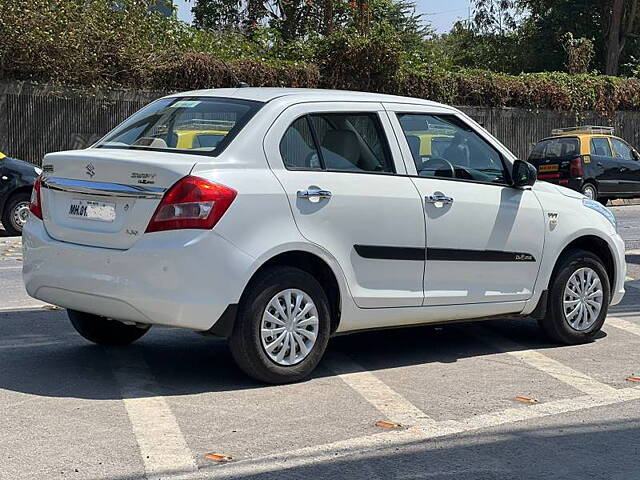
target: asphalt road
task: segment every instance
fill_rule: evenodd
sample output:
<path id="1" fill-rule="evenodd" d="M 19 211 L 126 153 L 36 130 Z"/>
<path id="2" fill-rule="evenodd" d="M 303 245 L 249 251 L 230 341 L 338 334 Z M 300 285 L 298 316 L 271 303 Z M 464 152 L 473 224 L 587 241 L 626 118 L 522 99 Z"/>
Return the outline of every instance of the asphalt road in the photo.
<path id="1" fill-rule="evenodd" d="M 123 348 L 100 348 L 85 341 L 74 332 L 63 313 L 27 297 L 21 286 L 19 238 L 0 238 L 0 479 L 258 478 L 263 479 L 436 479 L 441 480 L 508 479 L 640 479 L 640 384 L 626 379 L 640 373 L 640 275 L 635 274 L 640 255 L 633 251 L 640 238 L 640 206 L 614 207 L 627 243 L 631 245 L 628 292 L 622 304 L 613 308 L 600 338 L 590 345 L 559 347 L 548 343 L 531 320 L 499 321 L 416 328 L 345 336 L 333 339 L 326 358 L 310 381 L 288 386 L 265 386 L 249 380 L 236 368 L 223 341 L 175 329 L 155 328 L 135 345 Z M 232 456 L 230 462 L 218 463 L 204 457 L 208 452 Z M 402 425 L 388 430 L 374 425 L 382 419 Z"/>

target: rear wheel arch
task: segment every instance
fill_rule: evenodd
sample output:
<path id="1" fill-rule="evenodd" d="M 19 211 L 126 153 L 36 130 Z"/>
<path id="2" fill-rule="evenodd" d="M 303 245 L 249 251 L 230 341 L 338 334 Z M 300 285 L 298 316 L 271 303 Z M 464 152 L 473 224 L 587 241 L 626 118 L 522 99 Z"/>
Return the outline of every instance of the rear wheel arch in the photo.
<path id="1" fill-rule="evenodd" d="M 302 250 L 292 250 L 277 254 L 267 260 L 254 272 L 246 286 L 240 299 L 241 303 L 246 293 L 251 287 L 255 279 L 262 275 L 265 270 L 278 266 L 288 266 L 300 269 L 315 277 L 322 287 L 329 300 L 331 312 L 331 333 L 335 332 L 339 325 L 341 314 L 341 296 L 340 287 L 336 275 L 333 270 L 326 261 L 316 254 Z"/>
<path id="2" fill-rule="evenodd" d="M 595 190 L 596 195 L 594 199 L 596 201 L 599 193 L 598 182 L 594 179 L 586 179 L 588 180 L 584 180 L 581 188 L 581 192 L 583 192 L 583 190 L 587 185 L 592 186 Z"/>
<path id="3" fill-rule="evenodd" d="M 4 196 L 4 203 L 0 204 L 0 211 L 4 211 L 4 209 L 9 203 L 11 199 L 17 195 L 22 194 L 31 194 L 33 186 L 25 185 L 14 189 L 10 192 Z"/>

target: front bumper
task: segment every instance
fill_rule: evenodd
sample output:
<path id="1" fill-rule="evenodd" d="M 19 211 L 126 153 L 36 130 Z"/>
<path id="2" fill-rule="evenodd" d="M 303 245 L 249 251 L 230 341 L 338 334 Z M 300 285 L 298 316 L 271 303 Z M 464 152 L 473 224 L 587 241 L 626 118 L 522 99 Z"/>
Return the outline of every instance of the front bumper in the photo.
<path id="1" fill-rule="evenodd" d="M 32 297 L 63 307 L 122 320 L 150 324 L 159 324 L 198 330 L 209 330 L 230 304 L 237 303 L 247 280 L 254 259 L 212 231 L 185 230 L 146 234 L 129 250 L 118 250 L 86 246 L 58 241 L 49 236 L 41 220 L 30 218 L 23 232 L 23 278 L 27 291 Z"/>
<path id="2" fill-rule="evenodd" d="M 616 267 L 616 273 L 615 284 L 613 285 L 612 292 L 611 305 L 616 305 L 621 301 L 625 293 L 624 283 L 625 284 L 627 265 L 626 267 L 625 252 L 625 245 L 623 240 L 620 235 L 616 233 L 616 234 L 612 236 L 614 248 L 613 254 Z"/>

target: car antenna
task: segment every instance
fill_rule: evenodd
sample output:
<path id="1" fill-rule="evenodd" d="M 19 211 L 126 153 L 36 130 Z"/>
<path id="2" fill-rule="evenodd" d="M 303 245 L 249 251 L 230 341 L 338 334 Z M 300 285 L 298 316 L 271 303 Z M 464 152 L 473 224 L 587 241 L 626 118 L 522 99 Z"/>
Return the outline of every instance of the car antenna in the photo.
<path id="1" fill-rule="evenodd" d="M 232 78 L 235 83 L 235 88 L 246 88 L 250 86 L 248 83 L 239 80 L 235 73 L 226 62 L 222 59 L 220 59 L 221 62 L 224 66 Z"/>

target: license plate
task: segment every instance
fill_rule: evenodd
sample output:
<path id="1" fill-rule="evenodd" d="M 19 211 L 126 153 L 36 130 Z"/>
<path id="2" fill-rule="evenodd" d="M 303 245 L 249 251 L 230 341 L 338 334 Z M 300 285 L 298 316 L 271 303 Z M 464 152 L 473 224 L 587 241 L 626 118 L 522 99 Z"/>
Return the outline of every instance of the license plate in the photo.
<path id="1" fill-rule="evenodd" d="M 550 172 L 557 171 L 559 167 L 558 164 L 549 164 L 547 165 L 543 165 L 539 166 L 538 171 L 541 172 Z"/>
<path id="2" fill-rule="evenodd" d="M 68 217 L 105 222 L 114 222 L 116 215 L 115 208 L 116 204 L 111 202 L 93 201 L 74 199 L 69 203 L 68 213 Z"/>

